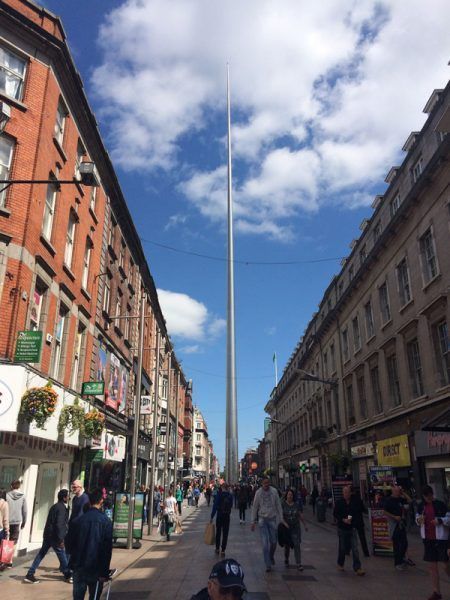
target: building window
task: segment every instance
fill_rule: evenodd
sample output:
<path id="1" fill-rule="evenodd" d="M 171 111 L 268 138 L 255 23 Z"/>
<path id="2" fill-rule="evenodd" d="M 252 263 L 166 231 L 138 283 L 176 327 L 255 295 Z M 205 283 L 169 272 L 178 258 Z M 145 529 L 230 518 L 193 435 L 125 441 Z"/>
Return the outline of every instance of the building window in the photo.
<path id="1" fill-rule="evenodd" d="M 379 288 L 379 297 L 380 307 L 382 319 L 382 323 L 385 324 L 391 320 L 391 316 L 389 298 L 387 283 L 388 282 L 384 282 Z"/>
<path id="2" fill-rule="evenodd" d="M 119 289 L 117 291 L 115 309 L 115 316 L 117 317 L 121 316 L 122 310 L 122 294 Z M 116 327 L 121 328 L 119 323 L 118 322 Z"/>
<path id="3" fill-rule="evenodd" d="M 397 193 L 395 197 L 392 200 L 390 204 L 390 209 L 391 217 L 392 217 L 396 214 L 400 207 L 401 203 L 401 197 L 399 193 Z"/>
<path id="4" fill-rule="evenodd" d="M 62 378 L 66 335 L 66 324 L 69 319 L 69 310 L 61 303 L 55 329 L 54 342 L 54 348 L 53 352 L 51 373 L 53 378 L 58 379 Z"/>
<path id="5" fill-rule="evenodd" d="M 200 443 L 201 439 L 201 434 L 196 434 L 196 438 L 198 442 L 199 441 Z"/>
<path id="6" fill-rule="evenodd" d="M 163 400 L 167 400 L 168 394 L 168 381 L 166 377 L 164 377 L 162 378 L 161 391 L 161 397 Z"/>
<path id="7" fill-rule="evenodd" d="M 34 331 L 39 330 L 43 330 L 44 326 L 44 306 L 46 299 L 48 288 L 38 279 L 36 282 L 32 302 L 31 300 L 30 315 L 30 329 Z"/>
<path id="8" fill-rule="evenodd" d="M 344 284 L 343 281 L 340 281 L 338 285 L 338 297 L 341 298 L 343 294 L 343 288 Z"/>
<path id="9" fill-rule="evenodd" d="M 364 375 L 360 375 L 357 379 L 358 394 L 359 398 L 360 410 L 360 414 L 362 419 L 367 419 L 367 405 L 365 389 L 365 382 Z"/>
<path id="10" fill-rule="evenodd" d="M 348 337 L 348 333 L 347 329 L 346 329 L 342 331 L 342 337 L 343 353 L 344 361 L 350 360 L 349 359 L 349 350 Z"/>
<path id="11" fill-rule="evenodd" d="M 355 413 L 354 408 L 353 391 L 353 387 L 351 383 L 346 386 L 347 413 L 349 426 L 355 424 Z"/>
<path id="12" fill-rule="evenodd" d="M 14 146 L 14 142 L 3 134 L 0 137 L 0 180 L 7 180 L 9 179 L 12 157 Z M 6 203 L 6 199 L 7 189 L 0 192 L 0 207 L 4 207 Z M 3 189 L 4 185 L 1 186 Z"/>
<path id="13" fill-rule="evenodd" d="M 381 221 L 379 221 L 374 225 L 373 234 L 373 240 L 374 244 L 377 242 L 381 235 L 382 230 L 381 225 Z"/>
<path id="14" fill-rule="evenodd" d="M 411 170 L 411 174 L 413 182 L 414 183 L 418 180 L 423 170 L 423 161 L 422 157 L 420 157 L 413 166 Z"/>
<path id="15" fill-rule="evenodd" d="M 447 321 L 442 321 L 433 327 L 433 334 L 439 373 L 442 386 L 450 384 L 450 352 Z"/>
<path id="16" fill-rule="evenodd" d="M 51 241 L 52 230 L 56 205 L 57 188 L 55 184 L 51 183 L 47 185 L 47 190 L 45 204 L 43 220 L 42 233 L 45 238 L 49 241 Z"/>
<path id="17" fill-rule="evenodd" d="M 124 262 L 125 248 L 125 244 L 123 240 L 121 240 L 120 248 L 119 253 L 119 267 L 122 269 L 124 269 Z"/>
<path id="18" fill-rule="evenodd" d="M 67 117 L 68 115 L 68 111 L 62 99 L 60 98 L 57 109 L 55 125 L 54 132 L 54 136 L 57 141 L 61 147 L 63 146 L 65 126 Z"/>
<path id="19" fill-rule="evenodd" d="M 354 351 L 355 353 L 361 349 L 361 340 L 359 322 L 358 316 L 357 316 L 353 319 L 352 324 L 353 329 L 354 347 Z"/>
<path id="20" fill-rule="evenodd" d="M 104 278 L 103 303 L 102 306 L 103 313 L 109 314 L 110 306 L 111 291 L 110 288 L 110 279 L 108 275 Z"/>
<path id="21" fill-rule="evenodd" d="M 366 246 L 364 244 L 359 253 L 360 263 L 361 267 L 365 261 L 367 257 Z"/>
<path id="22" fill-rule="evenodd" d="M 419 348 L 418 340 L 414 339 L 407 344 L 407 352 L 409 371 L 413 397 L 416 398 L 424 394 L 422 371 Z"/>
<path id="23" fill-rule="evenodd" d="M 75 240 L 75 234 L 77 221 L 77 217 L 75 213 L 71 210 L 69 213 L 69 218 L 66 237 L 66 242 L 64 256 L 64 262 L 66 266 L 70 268 L 72 264 L 74 244 Z"/>
<path id="24" fill-rule="evenodd" d="M 336 372 L 336 364 L 335 347 L 334 343 L 330 345 L 330 356 L 331 368 L 331 372 L 334 373 Z"/>
<path id="25" fill-rule="evenodd" d="M 396 358 L 396 354 L 390 354 L 386 359 L 388 375 L 389 389 L 392 406 L 399 406 L 401 403 L 400 384 L 398 376 L 397 362 Z"/>
<path id="26" fill-rule="evenodd" d="M 431 228 L 430 227 L 420 239 L 420 248 L 422 260 L 422 264 L 425 283 L 427 283 L 438 275 L 438 267 L 435 246 Z"/>
<path id="27" fill-rule="evenodd" d="M 349 283 L 353 280 L 354 276 L 354 269 L 353 265 L 349 267 L 348 275 L 349 279 Z"/>
<path id="28" fill-rule="evenodd" d="M 365 304 L 364 310 L 365 312 L 366 331 L 367 339 L 369 339 L 373 337 L 375 333 L 374 328 L 373 313 L 372 308 L 371 301 L 370 301 Z"/>
<path id="29" fill-rule="evenodd" d="M 82 285 L 82 289 L 88 290 L 89 276 L 90 258 L 91 260 L 92 243 L 89 237 L 86 241 L 84 255 L 83 260 Z"/>
<path id="30" fill-rule="evenodd" d="M 91 186 L 90 191 L 90 195 L 89 206 L 91 211 L 95 214 L 96 205 L 97 193 L 97 187 L 95 186 Z"/>
<path id="31" fill-rule="evenodd" d="M 82 356 L 84 352 L 85 339 L 86 329 L 84 325 L 80 322 L 79 322 L 76 336 L 75 340 L 75 344 L 72 368 L 71 389 L 79 391 L 80 389 L 80 384 L 82 380 L 82 361 Z"/>
<path id="32" fill-rule="evenodd" d="M 324 378 L 327 378 L 328 376 L 328 356 L 327 352 L 324 352 L 323 357 L 323 364 Z"/>
<path id="33" fill-rule="evenodd" d="M 412 300 L 408 265 L 405 257 L 397 266 L 397 276 L 399 293 L 401 306 L 405 305 Z"/>
<path id="34" fill-rule="evenodd" d="M 24 81 L 26 69 L 26 60 L 11 52 L 3 47 L 0 47 L 0 91 L 12 98 L 19 100 L 21 100 L 23 96 Z"/>
<path id="35" fill-rule="evenodd" d="M 378 366 L 374 366 L 370 371 L 371 384 L 372 390 L 372 395 L 374 407 L 377 415 L 383 412 L 383 407 L 382 398 L 379 380 L 379 371 Z"/>
<path id="36" fill-rule="evenodd" d="M 130 319 L 126 317 L 123 321 L 123 325 L 124 339 L 129 340 L 130 336 Z M 129 305 L 126 306 L 125 316 L 129 318 L 130 314 L 131 309 Z"/>
<path id="37" fill-rule="evenodd" d="M 82 140 L 78 140 L 77 149 L 76 159 L 75 160 L 74 177 L 79 181 L 81 180 L 81 176 L 79 170 L 79 168 L 83 160 L 83 158 L 86 154 L 86 151 L 81 141 Z"/>

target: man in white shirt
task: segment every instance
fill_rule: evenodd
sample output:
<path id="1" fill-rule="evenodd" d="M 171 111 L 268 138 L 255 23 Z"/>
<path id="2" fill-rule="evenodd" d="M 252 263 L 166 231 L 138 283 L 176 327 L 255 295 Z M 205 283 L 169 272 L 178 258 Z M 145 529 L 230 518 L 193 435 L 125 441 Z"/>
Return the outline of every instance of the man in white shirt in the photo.
<path id="1" fill-rule="evenodd" d="M 262 480 L 262 487 L 258 489 L 255 495 L 252 508 L 252 524 L 251 529 L 254 531 L 258 522 L 261 539 L 263 546 L 263 554 L 266 567 L 266 572 L 270 572 L 272 567 L 275 563 L 274 556 L 277 544 L 277 531 L 278 523 L 283 522 L 283 515 L 281 503 L 277 490 L 271 486 L 268 477 Z"/>

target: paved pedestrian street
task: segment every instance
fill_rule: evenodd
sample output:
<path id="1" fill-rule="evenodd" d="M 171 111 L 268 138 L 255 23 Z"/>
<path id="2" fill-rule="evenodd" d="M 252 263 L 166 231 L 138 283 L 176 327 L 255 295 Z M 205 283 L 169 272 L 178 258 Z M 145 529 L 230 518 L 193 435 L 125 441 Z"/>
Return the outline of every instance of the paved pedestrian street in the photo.
<path id="1" fill-rule="evenodd" d="M 392 559 L 377 557 L 363 558 L 364 578 L 354 575 L 348 558 L 345 573 L 337 572 L 336 565 L 337 538 L 335 528 L 330 524 L 319 524 L 314 521 L 309 507 L 305 513 L 309 530 L 303 534 L 302 559 L 305 569 L 300 573 L 294 568 L 285 568 L 282 549 L 278 548 L 275 556 L 276 564 L 272 573 L 265 573 L 258 531 L 251 532 L 249 523 L 240 526 L 237 511 L 233 509 L 227 555 L 239 561 L 244 569 L 249 600 L 363 600 L 367 599 L 388 600 L 426 600 L 430 594 L 429 577 L 422 559 L 422 545 L 417 535 L 410 535 L 410 556 L 418 564 L 404 572 L 394 570 Z M 184 509 L 183 534 L 173 536 L 170 542 L 144 536 L 142 548 L 137 550 L 114 549 L 111 567 L 119 568 L 119 573 L 112 583 L 110 600 L 187 600 L 205 585 L 211 568 L 218 558 L 214 553 L 214 547 L 203 544 L 203 534 L 210 512 L 203 501 L 198 509 Z M 51 551 L 36 574 L 42 582 L 35 586 L 21 583 L 29 561 L 0 575 L 0 597 L 31 600 L 72 599 L 71 586 L 63 582 L 57 568 L 56 556 Z M 442 582 L 443 599 L 450 599 L 450 582 Z"/>

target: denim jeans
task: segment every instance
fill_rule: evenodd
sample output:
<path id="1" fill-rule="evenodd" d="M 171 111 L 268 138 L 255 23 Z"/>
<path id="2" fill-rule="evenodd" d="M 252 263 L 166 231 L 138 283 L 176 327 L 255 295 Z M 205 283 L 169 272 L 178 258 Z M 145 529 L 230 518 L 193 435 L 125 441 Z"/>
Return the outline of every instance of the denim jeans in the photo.
<path id="1" fill-rule="evenodd" d="M 348 530 L 338 529 L 339 548 L 338 553 L 338 565 L 344 566 L 345 561 L 345 557 L 351 549 L 353 561 L 353 568 L 355 571 L 361 568 L 361 564 L 359 556 L 357 531 L 354 527 Z"/>
<path id="2" fill-rule="evenodd" d="M 301 550 L 300 546 L 301 542 L 301 532 L 300 527 L 290 527 L 289 532 L 294 548 L 294 554 L 297 565 L 301 565 Z M 287 544 L 285 547 L 285 560 L 289 560 L 290 548 Z"/>
<path id="3" fill-rule="evenodd" d="M 263 554 L 266 567 L 271 567 L 272 562 L 276 548 L 277 542 L 277 522 L 276 518 L 259 518 L 259 530 L 263 546 Z"/>
<path id="4" fill-rule="evenodd" d="M 86 590 L 89 589 L 89 600 L 99 600 L 103 589 L 103 583 L 98 582 L 98 576 L 87 573 L 80 569 L 74 571 L 73 576 L 74 583 L 73 584 L 73 600 L 84 600 Z"/>
<path id="5" fill-rule="evenodd" d="M 408 543 L 406 530 L 403 524 L 400 526 L 396 526 L 394 530 L 392 538 L 393 542 L 394 560 L 395 566 L 402 565 L 405 560 L 405 555 L 408 548 Z"/>
<path id="6" fill-rule="evenodd" d="M 64 576 L 70 576 L 70 570 L 68 564 L 68 560 L 66 554 L 65 549 L 58 546 L 45 539 L 41 548 L 35 558 L 32 564 L 28 570 L 28 575 L 34 575 L 37 569 L 44 558 L 50 549 L 52 547 L 54 551 L 59 559 L 60 569 Z"/>

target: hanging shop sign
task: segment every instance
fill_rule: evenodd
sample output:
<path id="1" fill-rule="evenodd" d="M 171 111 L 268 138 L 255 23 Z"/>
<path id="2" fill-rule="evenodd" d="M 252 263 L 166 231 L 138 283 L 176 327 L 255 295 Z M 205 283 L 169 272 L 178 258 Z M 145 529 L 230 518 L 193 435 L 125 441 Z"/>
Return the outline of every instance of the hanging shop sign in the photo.
<path id="1" fill-rule="evenodd" d="M 82 395 L 87 395 L 91 396 L 104 395 L 104 381 L 89 381 L 82 383 Z"/>
<path id="2" fill-rule="evenodd" d="M 365 444 L 359 445 L 351 447 L 351 454 L 352 458 L 363 458 L 374 455 L 374 450 L 373 443 L 367 443 Z"/>
<path id="3" fill-rule="evenodd" d="M 103 460 L 108 460 L 117 462 L 121 462 L 125 458 L 126 438 L 121 435 L 116 435 L 104 429 L 101 436 L 98 440 L 93 439 L 91 443 L 91 450 L 101 451 Z M 95 455 L 99 458 L 99 452 Z"/>
<path id="4" fill-rule="evenodd" d="M 34 363 L 38 363 L 40 360 L 42 345 L 42 341 L 43 331 L 33 331 L 19 331 L 17 337 L 16 347 L 15 351 L 14 362 Z"/>
<path id="5" fill-rule="evenodd" d="M 378 464 L 384 466 L 403 467 L 411 465 L 408 437 L 406 434 L 378 441 L 377 442 L 377 456 Z"/>
<path id="6" fill-rule="evenodd" d="M 442 455 L 446 455 L 450 454 L 450 432 L 417 431 L 416 431 L 414 435 L 416 457 L 420 457 Z"/>
<path id="7" fill-rule="evenodd" d="M 148 461 L 150 460 L 151 448 L 151 443 L 146 441 L 140 440 L 139 439 L 137 452 L 138 458 L 143 460 Z"/>
<path id="8" fill-rule="evenodd" d="M 143 395 L 142 397 L 141 395 L 141 415 L 148 415 L 152 414 L 152 397 L 147 395 Z"/>

